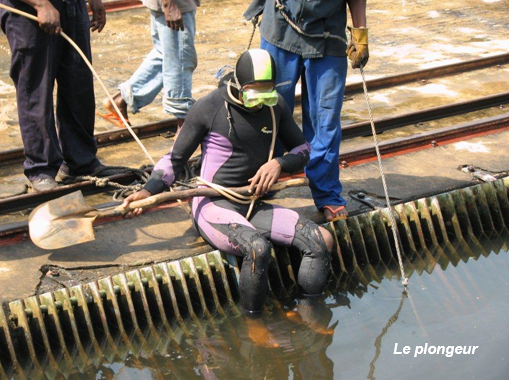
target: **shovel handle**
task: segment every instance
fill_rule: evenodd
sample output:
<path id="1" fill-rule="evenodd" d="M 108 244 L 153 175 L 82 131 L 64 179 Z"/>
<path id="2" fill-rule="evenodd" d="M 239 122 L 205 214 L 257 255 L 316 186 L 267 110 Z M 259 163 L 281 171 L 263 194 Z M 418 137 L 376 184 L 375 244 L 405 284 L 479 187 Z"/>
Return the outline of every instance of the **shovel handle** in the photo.
<path id="1" fill-rule="evenodd" d="M 178 199 L 185 199 L 198 196 L 213 197 L 220 195 L 216 190 L 206 187 L 199 188 L 169 192 L 154 195 L 142 200 L 132 202 L 125 208 L 118 206 L 111 210 L 99 211 L 97 215 L 99 217 L 107 217 L 120 216 L 137 208 L 146 209 L 165 202 L 174 201 Z M 309 182 L 307 178 L 298 178 L 276 183 L 270 188 L 270 192 L 282 190 L 289 187 L 307 186 Z M 229 188 L 239 194 L 249 196 L 249 186 L 243 186 L 245 187 Z"/>

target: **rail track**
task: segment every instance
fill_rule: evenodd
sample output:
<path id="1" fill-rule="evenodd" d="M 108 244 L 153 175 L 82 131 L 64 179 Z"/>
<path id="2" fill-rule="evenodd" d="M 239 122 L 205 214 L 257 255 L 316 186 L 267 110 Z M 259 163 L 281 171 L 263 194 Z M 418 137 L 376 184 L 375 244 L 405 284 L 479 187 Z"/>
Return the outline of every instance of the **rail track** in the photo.
<path id="1" fill-rule="evenodd" d="M 416 83 L 449 75 L 458 75 L 466 72 L 509 63 L 509 53 L 479 59 L 462 62 L 429 69 L 416 71 L 388 77 L 374 79 L 365 81 L 370 91 L 397 86 L 409 83 Z M 377 130 L 384 130 L 406 125 L 413 123 L 446 117 L 479 109 L 492 107 L 509 102 L 509 93 L 504 93 L 491 96 L 430 109 L 390 118 L 376 120 Z M 176 117 L 156 122 L 132 126 L 139 138 L 147 138 L 155 136 L 171 131 L 175 131 L 177 126 Z M 134 141 L 126 129 L 97 133 L 96 138 L 99 146 L 105 146 L 119 143 L 125 141 Z M 356 123 L 343 127 L 343 138 L 362 136 L 370 133 L 369 123 Z M 22 147 L 0 152 L 0 166 L 25 159 Z M 362 83 L 346 84 L 345 96 L 349 96 L 362 91 Z M 298 95 L 297 101 L 301 100 Z"/>
<path id="2" fill-rule="evenodd" d="M 408 136 L 386 140 L 379 145 L 383 156 L 394 156 L 421 149 L 431 148 L 463 139 L 503 131 L 509 129 L 509 113 L 497 116 L 436 129 Z M 378 133 L 411 125 L 493 107 L 498 107 L 509 103 L 509 93 L 502 93 L 475 99 L 417 111 L 390 117 L 376 119 L 375 123 Z M 415 82 L 448 75 L 455 75 L 469 71 L 509 63 L 509 53 L 495 56 L 394 76 L 371 80 L 367 82 L 369 90 L 398 86 L 406 83 Z M 111 187 L 97 188 L 91 180 L 64 186 L 44 193 L 31 193 L 0 199 L 0 215 L 32 208 L 42 203 L 80 189 L 86 195 L 108 191 Z M 376 159 L 375 147 L 371 143 L 342 150 L 338 164 L 343 168 Z M 133 127 L 140 138 L 148 138 L 160 135 L 176 129 L 176 119 L 168 119 L 158 122 Z M 125 129 L 96 134 L 98 145 L 103 146 L 114 145 L 133 140 Z M 26 233 L 26 223 L 22 222 L 0 226 L 0 240 L 8 241 L 21 239 Z M 361 122 L 343 126 L 343 140 L 371 135 L 369 122 Z M 22 149 L 0 152 L 0 166 L 17 165 L 24 158 Z M 127 173 L 111 177 L 114 181 L 124 185 L 131 183 L 135 178 L 134 174 Z M 358 92 L 360 84 L 356 83 L 346 86 L 346 96 Z"/>

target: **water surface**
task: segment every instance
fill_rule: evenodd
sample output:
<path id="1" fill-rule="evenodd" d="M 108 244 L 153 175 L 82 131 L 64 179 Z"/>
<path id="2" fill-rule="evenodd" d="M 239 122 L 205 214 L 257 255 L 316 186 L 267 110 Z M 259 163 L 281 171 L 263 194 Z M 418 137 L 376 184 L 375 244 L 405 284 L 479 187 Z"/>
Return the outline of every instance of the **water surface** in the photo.
<path id="1" fill-rule="evenodd" d="M 508 240 L 494 236 L 489 244 L 475 250 L 471 244 L 468 252 L 457 247 L 433 254 L 438 263 L 424 271 L 423 260 L 405 261 L 407 271 L 414 269 L 410 278 L 409 296 L 404 295 L 396 272 L 391 280 L 373 281 L 366 286 L 352 279 L 345 281 L 340 290 L 329 292 L 323 303 L 311 308 L 293 301 L 282 304 L 271 297 L 262 320 L 256 321 L 255 326 L 265 326 L 267 335 L 258 334 L 257 339 L 263 344 L 255 344 L 249 335 L 249 330 L 243 317 L 215 319 L 187 324 L 184 330 L 178 329 L 173 339 L 167 339 L 152 348 L 159 353 L 149 351 L 138 355 L 129 355 L 125 362 L 106 362 L 97 370 L 89 371 L 85 378 L 108 379 L 112 378 L 133 379 L 408 379 L 506 379 L 509 368 L 509 283 L 507 275 L 509 269 Z M 451 356 L 432 354 L 414 356 L 415 347 L 428 346 L 478 346 L 474 354 Z M 412 349 L 409 355 L 393 354 L 396 343 L 400 352 L 405 345 Z"/>

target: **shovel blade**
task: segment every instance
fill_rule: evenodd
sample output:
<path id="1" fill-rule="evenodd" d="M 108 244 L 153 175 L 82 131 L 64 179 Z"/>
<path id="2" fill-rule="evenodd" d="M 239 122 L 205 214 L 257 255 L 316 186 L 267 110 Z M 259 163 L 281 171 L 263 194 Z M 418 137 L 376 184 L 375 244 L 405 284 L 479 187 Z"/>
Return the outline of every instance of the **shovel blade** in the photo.
<path id="1" fill-rule="evenodd" d="M 85 216 L 96 209 L 94 209 L 86 204 L 81 191 L 78 191 L 40 205 L 32 211 L 29 217 L 29 234 L 34 244 L 43 249 L 55 249 L 62 248 L 91 241 L 95 239 L 93 228 L 94 215 Z"/>

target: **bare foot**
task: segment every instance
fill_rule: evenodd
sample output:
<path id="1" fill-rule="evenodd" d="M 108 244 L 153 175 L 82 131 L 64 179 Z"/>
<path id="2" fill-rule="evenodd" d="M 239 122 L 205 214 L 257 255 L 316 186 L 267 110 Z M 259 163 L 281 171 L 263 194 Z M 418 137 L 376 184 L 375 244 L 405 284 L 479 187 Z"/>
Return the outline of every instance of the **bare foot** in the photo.
<path id="1" fill-rule="evenodd" d="M 303 325 L 314 331 L 316 333 L 324 335 L 334 335 L 334 329 L 330 329 L 320 324 L 316 321 L 311 318 L 309 321 L 305 321 L 300 313 L 292 310 L 286 312 L 286 315 L 289 320 L 297 324 Z"/>
<path id="2" fill-rule="evenodd" d="M 279 347 L 279 344 L 275 342 L 275 340 L 271 333 L 268 330 L 261 318 L 256 319 L 250 318 L 246 318 L 246 323 L 248 328 L 248 332 L 249 336 L 253 342 L 261 346 L 273 348 Z"/>
<path id="3" fill-rule="evenodd" d="M 345 206 L 340 206 L 328 205 L 323 207 L 323 211 L 325 218 L 327 222 L 332 222 L 343 219 L 347 219 L 348 215 L 348 212 Z"/>

